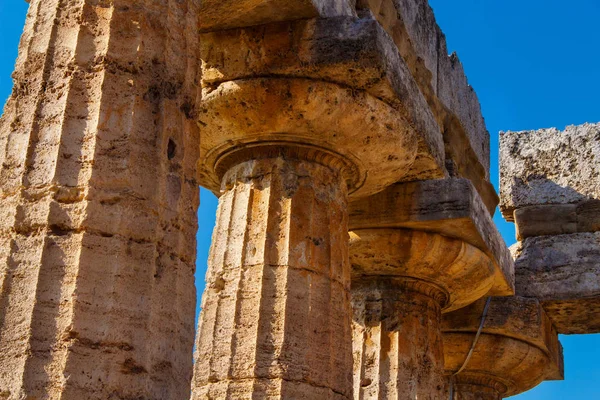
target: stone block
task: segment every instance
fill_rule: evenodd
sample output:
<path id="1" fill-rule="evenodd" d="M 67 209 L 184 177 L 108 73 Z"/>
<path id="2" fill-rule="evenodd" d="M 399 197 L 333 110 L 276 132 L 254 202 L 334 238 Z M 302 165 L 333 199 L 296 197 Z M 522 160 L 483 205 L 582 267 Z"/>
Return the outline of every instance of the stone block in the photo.
<path id="1" fill-rule="evenodd" d="M 395 44 L 377 22 L 371 19 L 361 19 L 341 17 L 276 23 L 263 26 L 210 33 L 202 35 L 203 85 L 207 96 L 224 83 L 253 77 L 298 78 L 334 83 L 343 87 L 358 97 L 362 91 L 386 103 L 416 131 L 418 138 L 418 148 L 415 162 L 405 167 L 403 179 L 408 180 L 441 178 L 446 175 L 443 136 L 432 112 Z M 361 146 L 374 144 L 375 136 L 366 134 L 362 137 Z M 335 125 L 342 124 L 344 119 L 350 119 L 350 114 L 345 113 Z M 390 161 L 400 156 L 391 154 Z"/>
<path id="2" fill-rule="evenodd" d="M 273 22 L 321 17 L 350 16 L 355 15 L 354 0 L 202 0 L 199 7 L 200 19 L 199 27 L 201 32 L 217 31 L 266 24 Z"/>
<path id="3" fill-rule="evenodd" d="M 500 142 L 501 186 L 501 210 L 505 218 L 510 221 L 514 221 L 514 210 L 530 206 L 577 204 L 600 198 L 600 124 L 585 124 L 580 126 L 569 126 L 562 132 L 555 129 L 546 129 L 535 131 L 511 132 L 502 133 Z M 589 215 L 588 206 L 581 209 L 582 214 Z"/>
<path id="4" fill-rule="evenodd" d="M 475 181 L 472 177 L 478 174 L 480 179 L 489 181 L 490 155 L 489 133 L 486 128 L 479 101 L 475 92 L 468 82 L 462 66 L 456 54 L 449 55 L 444 35 L 436 22 L 434 13 L 426 0 L 362 0 L 357 3 L 359 8 L 368 9 L 372 15 L 383 27 L 394 40 L 399 50 L 428 101 L 444 133 L 447 146 L 447 155 L 458 167 L 460 174 L 470 174 L 469 178 Z"/>
<path id="5" fill-rule="evenodd" d="M 377 195 L 364 199 L 357 200 L 350 203 L 350 230 L 390 228 L 399 228 L 438 233 L 451 238 L 461 239 L 486 253 L 493 261 L 495 268 L 495 283 L 491 293 L 500 296 L 514 294 L 514 268 L 512 258 L 489 213 L 472 184 L 467 179 L 445 179 L 405 183 L 392 186 Z"/>
<path id="6" fill-rule="evenodd" d="M 516 294 L 521 296 L 538 298 L 559 333 L 568 334 L 600 333 L 600 268 L 600 233 L 595 233 L 582 233 L 548 236 L 531 237 L 511 247 L 515 260 Z"/>
<path id="7" fill-rule="evenodd" d="M 579 204 L 560 204 L 550 205 L 528 206 L 514 210 L 514 218 L 517 231 L 517 238 L 521 241 L 528 237 L 543 236 L 577 233 L 594 232 L 600 231 L 600 200 L 593 200 L 581 201 Z"/>

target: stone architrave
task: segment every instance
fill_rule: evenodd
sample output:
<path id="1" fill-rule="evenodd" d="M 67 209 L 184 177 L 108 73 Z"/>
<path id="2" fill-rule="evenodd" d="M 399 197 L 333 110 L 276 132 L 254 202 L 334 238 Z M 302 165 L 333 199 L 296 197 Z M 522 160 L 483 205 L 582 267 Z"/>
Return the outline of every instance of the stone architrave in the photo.
<path id="1" fill-rule="evenodd" d="M 513 264 L 506 247 L 500 245 L 500 237 L 491 220 L 490 215 L 473 187 L 464 179 L 415 182 L 394 185 L 372 197 L 350 202 L 350 259 L 352 276 L 354 380 L 354 399 L 410 399 L 442 399 L 446 393 L 447 379 L 444 373 L 444 357 L 441 326 L 442 313 L 462 308 L 494 290 L 500 295 L 511 295 L 514 289 Z"/>
<path id="2" fill-rule="evenodd" d="M 494 188 L 490 182 L 490 140 L 476 92 L 469 84 L 462 65 L 456 53 L 449 55 L 445 36 L 436 22 L 435 15 L 427 0 L 357 0 L 359 14 L 367 13 L 377 20 L 393 40 L 418 85 L 444 134 L 443 138 L 446 156 L 446 165 L 450 175 L 469 179 L 479 193 L 483 201 L 492 211 L 498 203 L 498 197 Z M 422 176 L 415 179 L 427 179 Z"/>
<path id="3" fill-rule="evenodd" d="M 597 316 L 600 308 L 600 185 L 598 177 L 600 170 L 600 124 L 585 124 L 580 126 L 569 126 L 563 132 L 553 129 L 534 131 L 503 133 L 501 137 L 501 208 L 505 219 L 516 223 L 518 243 L 511 248 L 515 259 L 518 295 L 539 299 L 559 333 L 567 334 L 600 333 L 600 320 Z"/>
<path id="4" fill-rule="evenodd" d="M 188 399 L 192 369 L 195 299 L 194 279 L 198 197 L 197 171 L 199 133 L 194 116 L 197 91 L 194 83 L 198 73 L 196 12 L 191 1 L 151 1 L 31 0 L 14 76 L 14 87 L 0 123 L 0 399 L 106 400 L 111 399 Z"/>
<path id="5" fill-rule="evenodd" d="M 475 344 L 475 338 L 480 326 L 487 299 L 483 299 L 467 307 L 444 315 L 442 319 L 443 343 L 446 373 L 454 380 L 454 400 L 497 400 L 522 393 L 531 389 L 545 380 L 562 380 L 564 376 L 564 368 L 562 348 L 557 333 L 538 300 L 514 296 L 515 297 L 492 298 L 488 308 L 481 334 Z M 472 356 L 465 365 L 466 359 L 470 349 L 474 348 Z M 463 370 L 456 374 L 464 366 Z"/>

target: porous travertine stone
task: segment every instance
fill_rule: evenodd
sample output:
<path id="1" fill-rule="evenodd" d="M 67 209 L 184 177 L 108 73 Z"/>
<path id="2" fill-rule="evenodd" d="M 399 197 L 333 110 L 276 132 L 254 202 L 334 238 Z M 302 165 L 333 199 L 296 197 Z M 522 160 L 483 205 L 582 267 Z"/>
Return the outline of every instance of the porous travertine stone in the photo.
<path id="1" fill-rule="evenodd" d="M 513 221 L 515 210 L 531 206 L 577 204 L 593 199 L 600 200 L 600 124 L 585 124 L 580 126 L 569 126 L 562 132 L 555 129 L 546 129 L 535 131 L 513 132 L 502 133 L 500 143 L 501 183 L 501 210 L 506 220 Z"/>
<path id="2" fill-rule="evenodd" d="M 563 132 L 553 129 L 534 131 L 503 133 L 501 139 L 501 208 L 506 219 L 516 223 L 519 242 L 511 249 L 515 259 L 517 279 L 517 294 L 524 296 L 539 298 L 559 333 L 600 333 L 600 319 L 593 317 L 600 308 L 600 188 L 600 124 L 585 124 L 580 126 L 567 127 Z"/>
<path id="3" fill-rule="evenodd" d="M 203 85 L 210 91 L 221 83 L 243 79 L 249 75 L 299 78 L 336 83 L 344 88 L 351 87 L 355 96 L 364 91 L 369 95 L 385 101 L 417 131 L 418 148 L 416 158 L 403 172 L 404 180 L 442 178 L 446 176 L 443 138 L 432 112 L 414 80 L 405 62 L 401 57 L 395 44 L 378 23 L 372 19 L 340 18 L 316 19 L 265 25 L 252 28 L 209 33 L 202 36 L 203 72 Z M 370 118 L 378 118 L 372 115 L 365 118 L 364 111 L 354 116 L 352 110 L 333 110 L 332 119 L 324 121 L 333 128 L 337 125 L 348 123 L 356 126 L 356 132 Z M 294 120 L 300 116 L 304 119 L 314 118 L 313 111 L 295 105 L 287 112 Z M 375 145 L 375 136 L 365 135 L 359 143 L 360 147 Z M 385 166 L 401 155 L 393 153 L 385 155 L 388 159 L 379 161 Z M 335 132 L 326 136 L 320 140 L 338 138 L 342 143 L 348 139 Z M 252 109 L 240 108 L 239 113 L 251 113 Z M 393 145 L 388 147 L 386 151 L 397 151 Z M 319 114 L 319 118 L 330 118 L 325 114 Z M 366 132 L 374 129 L 365 126 Z"/>
<path id="4" fill-rule="evenodd" d="M 320 17 L 325 18 L 339 16 L 355 16 L 355 0 L 203 0 L 200 4 L 201 19 L 199 27 L 201 31 L 217 31 L 264 24 L 272 22 L 294 20 Z"/>
<path id="5" fill-rule="evenodd" d="M 195 300 L 194 279 L 198 197 L 196 170 L 199 137 L 194 119 L 197 28 L 193 1 L 149 1 L 31 0 L 14 76 L 15 85 L 0 122 L 0 377 L 0 397 L 10 399 L 102 400 L 111 399 L 188 399 L 192 367 Z"/>
<path id="6" fill-rule="evenodd" d="M 439 234 L 403 229 L 362 229 L 350 232 L 350 261 L 353 279 L 368 276 L 376 276 L 385 279 L 392 277 L 405 277 L 429 283 L 445 293 L 446 299 L 442 307 L 446 312 L 461 308 L 484 296 L 492 288 L 494 281 L 494 263 L 484 252 L 461 240 L 449 238 Z"/>
<path id="7" fill-rule="evenodd" d="M 546 312 L 560 334 L 600 333 L 600 268 L 600 232 L 533 237 L 529 238 L 511 247 L 515 260 L 517 284 L 516 289 L 518 295 L 538 298 L 542 303 Z"/>
<path id="8" fill-rule="evenodd" d="M 462 308 L 492 291 L 504 295 L 512 295 L 514 291 L 514 263 L 479 195 L 467 179 L 446 179 L 396 184 L 371 197 L 350 202 L 350 260 L 352 271 L 354 382 L 354 399 L 442 399 L 446 392 L 439 321 L 443 313 Z"/>
<path id="9" fill-rule="evenodd" d="M 465 379 L 455 379 L 454 388 L 452 400 L 500 400 L 504 397 L 501 394 L 503 387 L 496 382 L 485 379 L 467 376 Z"/>
<path id="10" fill-rule="evenodd" d="M 203 310 L 199 325 L 192 399 L 350 399 L 352 391 L 351 316 L 349 289 L 346 187 L 334 163 L 318 154 L 302 157 L 313 161 L 294 160 L 290 152 L 282 157 L 250 160 L 233 167 L 225 176 L 210 256 L 206 290 L 202 302 Z"/>
<path id="11" fill-rule="evenodd" d="M 353 278 L 352 287 L 353 319 L 354 391 L 354 399 L 417 399 L 434 400 L 441 399 L 446 389 L 446 380 L 443 374 L 444 362 L 440 326 L 441 306 L 447 302 L 446 293 L 422 281 L 390 277 L 383 279 L 376 277 Z"/>
<path id="12" fill-rule="evenodd" d="M 364 10 L 358 18 L 338 7 L 334 13 L 311 14 L 317 4 L 337 5 L 343 2 L 302 2 L 305 14 L 289 17 L 288 10 L 301 2 L 288 2 L 278 10 L 267 7 L 279 1 L 205 2 L 199 19 L 213 22 L 215 12 L 225 20 L 202 27 L 203 103 L 198 119 L 202 133 L 199 182 L 221 196 L 220 204 L 197 343 L 193 398 L 351 398 L 351 357 L 352 343 L 349 336 L 350 306 L 343 300 L 351 272 L 343 249 L 317 257 L 322 248 L 347 245 L 347 201 L 373 195 L 398 182 L 461 176 L 471 180 L 491 211 L 498 202 L 489 180 L 489 161 L 478 159 L 479 143 L 476 150 L 459 117 L 444 105 L 425 78 L 418 56 L 399 30 L 391 41 L 387 25 Z M 436 400 L 443 391 L 441 352 L 434 349 L 441 341 L 439 321 L 442 310 L 457 309 L 485 295 L 494 285 L 498 266 L 485 251 L 460 239 L 425 232 L 365 229 L 353 232 L 354 273 L 374 283 L 369 291 L 396 277 L 400 296 L 397 309 L 406 313 L 398 318 L 417 338 L 430 329 L 429 339 L 412 341 L 418 348 L 401 348 L 406 365 L 395 376 L 399 382 L 418 378 L 422 383 L 398 392 Z M 420 352 L 436 366 L 411 372 L 409 359 Z M 261 292 L 247 294 L 249 280 L 261 281 Z M 437 323 L 424 321 L 420 313 L 425 309 Z M 316 16 L 331 17 L 319 20 L 288 21 Z M 511 291 L 511 279 L 505 279 L 503 290 Z M 468 232 L 484 242 L 476 228 Z M 247 13 L 249 4 L 262 6 Z M 320 326 L 312 328 L 313 314 Z M 375 261 L 367 257 L 370 250 L 376 255 Z M 255 265 L 245 260 L 257 256 Z M 253 249 L 265 250 L 246 256 Z M 317 238 L 310 231 L 322 232 Z M 336 212 L 335 220 L 327 212 Z"/>
<path id="13" fill-rule="evenodd" d="M 426 0 L 359 0 L 357 8 L 368 10 L 372 17 L 376 19 L 393 39 L 430 107 L 444 135 L 447 166 L 450 174 L 470 179 L 486 202 L 497 202 L 497 195 L 489 181 L 490 153 L 489 133 L 486 128 L 477 96 L 467 81 L 462 65 L 455 54 L 448 56 L 445 37 L 436 23 L 433 11 Z"/>
<path id="14" fill-rule="evenodd" d="M 582 201 L 576 204 L 559 204 L 530 206 L 519 208 L 514 211 L 514 220 L 516 227 L 517 239 L 521 241 L 529 237 L 557 235 L 574 233 L 595 232 L 600 231 L 600 200 L 596 199 Z"/>
<path id="15" fill-rule="evenodd" d="M 448 238 L 438 234 L 402 229 L 367 229 L 351 231 L 350 248 L 350 259 L 352 271 L 353 341 L 354 373 L 354 399 L 442 399 L 446 389 L 443 371 L 442 334 L 439 323 L 443 310 L 452 310 L 460 308 L 484 296 L 492 287 L 494 280 L 494 265 L 486 254 L 461 240 Z"/>
<path id="16" fill-rule="evenodd" d="M 478 193 L 467 179 L 449 179 L 412 182 L 393 185 L 382 192 L 370 197 L 350 202 L 350 230 L 355 231 L 367 229 L 398 228 L 438 233 L 446 237 L 459 239 L 474 246 L 482 251 L 491 259 L 495 266 L 495 279 L 491 294 L 498 296 L 514 295 L 514 263 L 511 255 Z"/>
<path id="17" fill-rule="evenodd" d="M 454 399 L 499 399 L 521 393 L 529 390 L 545 380 L 562 380 L 564 375 L 564 367 L 562 350 L 557 333 L 538 300 L 515 296 L 516 297 L 492 298 L 481 333 L 473 347 L 483 316 L 485 306 L 487 299 L 483 299 L 465 308 L 444 315 L 442 319 L 443 343 L 445 358 L 445 367 L 448 375 L 452 375 Z M 465 365 L 468 353 L 473 348 L 472 356 Z"/>

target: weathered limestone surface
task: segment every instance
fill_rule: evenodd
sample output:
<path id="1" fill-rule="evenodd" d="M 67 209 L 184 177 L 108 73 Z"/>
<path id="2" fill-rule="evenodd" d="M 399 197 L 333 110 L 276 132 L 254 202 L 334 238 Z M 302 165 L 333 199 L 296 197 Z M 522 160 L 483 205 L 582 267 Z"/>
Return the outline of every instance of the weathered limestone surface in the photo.
<path id="1" fill-rule="evenodd" d="M 439 399 L 445 392 L 439 321 L 443 310 L 455 310 L 485 295 L 493 287 L 498 294 L 513 294 L 512 263 L 489 224 L 498 199 L 489 181 L 489 140 L 477 101 L 456 58 L 448 58 L 441 33 L 426 2 L 360 2 L 358 16 L 346 9 L 343 1 L 206 1 L 200 14 L 203 69 L 203 105 L 198 118 L 202 133 L 199 181 L 221 196 L 197 345 L 193 398 L 351 398 L 351 381 L 344 373 L 351 362 L 352 343 L 346 334 L 351 315 L 347 296 L 352 271 L 355 309 L 366 310 L 380 306 L 384 313 L 355 312 L 355 396 L 384 396 L 402 398 Z M 398 182 L 455 177 L 467 178 L 451 196 L 462 208 L 455 212 L 438 204 L 438 216 L 461 230 L 449 238 L 434 230 L 453 231 L 441 221 L 431 222 L 431 232 L 397 229 L 418 220 L 418 211 L 388 229 L 372 226 L 353 229 L 351 243 L 352 270 L 345 256 L 347 241 L 348 201 L 373 196 Z M 396 366 L 380 364 L 387 375 L 378 377 L 370 360 L 372 353 L 398 360 Z M 423 56 L 432 46 L 425 44 L 430 29 L 435 34 L 434 58 Z M 401 210 L 409 199 L 409 194 L 394 206 Z M 260 282 L 261 292 L 248 285 L 250 281 Z M 380 346 L 370 343 L 380 331 Z M 444 78 L 431 78 L 442 67 Z M 259 318 L 258 329 L 250 322 Z M 397 324 L 388 319 L 396 314 Z"/>
<path id="2" fill-rule="evenodd" d="M 438 289 L 421 281 L 390 277 L 384 279 L 376 277 L 354 278 L 352 284 L 354 376 L 354 399 L 416 399 L 435 400 L 443 398 L 446 388 L 446 379 L 443 374 L 444 362 L 440 326 L 441 306 L 447 302 L 446 294 Z"/>
<path id="3" fill-rule="evenodd" d="M 501 134 L 500 162 L 501 166 L 501 209 L 505 219 L 512 221 L 514 210 L 530 206 L 577 204 L 592 199 L 600 199 L 600 124 L 585 124 L 580 126 L 569 126 L 562 132 L 555 129 L 546 129 L 537 131 L 509 132 Z"/>
<path id="4" fill-rule="evenodd" d="M 489 134 L 486 129 L 477 95 L 467 81 L 462 65 L 455 53 L 449 57 L 445 37 L 436 23 L 433 11 L 426 0 L 359 0 L 358 8 L 367 9 L 393 39 L 434 114 L 443 133 L 446 152 L 446 163 L 451 176 L 456 175 L 470 179 L 487 203 L 497 201 L 497 196 L 489 180 L 490 154 Z"/>
<path id="5" fill-rule="evenodd" d="M 519 242 L 511 249 L 515 258 L 517 281 L 517 293 L 523 296 L 539 298 L 559 333 L 600 333 L 600 319 L 594 317 L 600 309 L 600 188 L 600 124 L 586 124 L 579 126 L 572 126 L 561 132 L 555 129 L 526 132 L 507 132 L 501 136 L 501 178 L 502 208 L 505 218 L 516 223 Z"/>
<path id="6" fill-rule="evenodd" d="M 446 295 L 442 309 L 449 311 L 461 308 L 484 296 L 491 288 L 494 282 L 494 264 L 484 252 L 460 240 L 448 238 L 438 234 L 419 231 L 398 229 L 366 229 L 352 231 L 350 235 L 350 261 L 353 279 L 369 276 L 377 276 L 386 279 L 394 277 L 404 277 L 422 281 L 435 287 Z"/>
<path id="7" fill-rule="evenodd" d="M 485 253 L 461 240 L 448 238 L 438 234 L 412 230 L 394 229 L 363 229 L 351 231 L 350 248 L 350 261 L 352 268 L 353 340 L 354 368 L 354 399 L 394 399 L 399 398 L 442 399 L 447 388 L 443 370 L 443 359 L 440 320 L 443 310 L 454 310 L 469 304 L 488 293 L 494 282 L 494 264 Z"/>
<path id="8" fill-rule="evenodd" d="M 512 295 L 514 291 L 514 269 L 512 259 L 491 220 L 491 216 L 473 187 L 466 179 L 446 179 L 396 184 L 371 197 L 350 202 L 350 262 L 352 269 L 352 278 L 354 378 L 354 394 L 356 399 L 394 399 L 398 398 L 441 399 L 446 395 L 446 378 L 443 372 L 441 313 L 462 308 L 493 291 L 502 295 Z"/>
<path id="9" fill-rule="evenodd" d="M 497 296 L 512 295 L 514 291 L 514 265 L 511 255 L 477 192 L 467 179 L 451 179 L 420 181 L 393 185 L 382 192 L 370 197 L 350 202 L 350 230 L 355 231 L 365 229 L 394 228 L 410 229 L 441 234 L 445 237 L 459 239 L 475 247 L 485 253 L 495 265 L 495 279 L 491 294 Z"/>
<path id="10" fill-rule="evenodd" d="M 266 24 L 272 22 L 305 19 L 318 17 L 355 16 L 355 0 L 203 0 L 200 4 L 200 31 L 215 31 Z"/>
<path id="11" fill-rule="evenodd" d="M 199 135 L 193 118 L 196 96 L 196 21 L 191 1 L 149 1 L 31 0 L 14 76 L 15 85 L 0 123 L 0 397 L 10 399 L 189 399 L 195 294 L 194 286 L 196 215 L 198 203 L 197 163 Z"/>
<path id="12" fill-rule="evenodd" d="M 288 154 L 284 157 L 246 161 L 231 169 L 225 176 L 213 241 L 198 333 L 193 399 L 218 398 L 244 399 L 259 398 L 303 399 L 349 399 L 352 392 L 352 364 L 350 320 L 350 278 L 347 255 L 347 241 L 346 186 L 333 163 L 328 165 L 318 157 L 311 161 L 293 161 Z"/>
<path id="13" fill-rule="evenodd" d="M 559 333 L 567 334 L 600 333 L 600 271 L 600 232 L 536 237 L 529 238 L 511 247 L 516 261 L 517 295 L 539 298 Z"/>
<path id="14" fill-rule="evenodd" d="M 473 355 L 462 372 L 454 376 L 454 399 L 499 399 L 524 392 L 536 386 L 544 380 L 562 380 L 564 375 L 564 367 L 562 349 L 555 329 L 537 299 L 517 297 L 492 298 L 483 329 L 474 349 Z M 486 299 L 483 299 L 465 308 L 444 315 L 442 322 L 445 367 L 448 374 L 454 374 L 462 367 L 471 348 L 480 325 Z"/>
<path id="15" fill-rule="evenodd" d="M 521 241 L 529 237 L 556 235 L 600 231 L 600 199 L 583 200 L 576 204 L 559 204 L 530 206 L 519 208 L 514 211 L 514 221 L 517 229 L 517 239 Z"/>
<path id="16" fill-rule="evenodd" d="M 298 78 L 337 83 L 345 89 L 352 88 L 352 96 L 363 96 L 361 92 L 382 100 L 418 132 L 419 144 L 415 162 L 405 167 L 404 176 L 405 180 L 440 178 L 445 177 L 443 137 L 431 111 L 394 43 L 377 22 L 371 19 L 341 18 L 317 19 L 280 23 L 245 29 L 209 33 L 202 36 L 203 73 L 203 83 L 209 92 L 223 82 L 240 80 L 252 76 L 264 76 Z M 296 105 L 287 112 L 293 120 L 300 116 L 304 119 L 315 118 L 314 112 L 334 129 L 345 121 L 356 126 L 356 131 L 367 122 L 369 117 L 362 114 L 353 115 L 351 110 L 341 110 L 343 114 L 335 112 L 329 116 L 321 110 L 307 110 L 305 106 Z M 382 166 L 386 166 L 400 156 L 393 145 L 381 154 L 389 158 L 380 161 Z M 362 147 L 375 145 L 377 138 L 365 134 L 358 143 Z M 348 139 L 335 132 L 318 140 L 337 139 L 342 143 Z M 239 112 L 252 113 L 251 109 L 242 108 Z M 360 152 L 356 150 L 351 153 L 360 158 Z M 303 139 L 314 143 L 315 137 Z"/>

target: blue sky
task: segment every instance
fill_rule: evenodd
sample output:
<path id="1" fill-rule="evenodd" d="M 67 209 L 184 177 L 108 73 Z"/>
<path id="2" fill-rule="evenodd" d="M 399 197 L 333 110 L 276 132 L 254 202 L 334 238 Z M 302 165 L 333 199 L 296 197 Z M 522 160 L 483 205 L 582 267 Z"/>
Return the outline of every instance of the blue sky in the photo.
<path id="1" fill-rule="evenodd" d="M 478 93 L 491 137 L 492 151 L 492 179 L 497 188 L 498 132 L 502 130 L 521 130 L 551 127 L 563 128 L 568 125 L 600 121 L 600 1 L 596 0 L 501 0 L 429 0 L 446 35 L 450 51 L 457 51 L 463 63 L 470 82 Z M 562 382 L 548 382 L 527 393 L 513 398 L 520 400 L 600 399 L 600 335 L 565 336 L 561 338 L 565 351 L 566 380 Z M 17 53 L 17 47 L 27 8 L 25 0 L 0 0 L 0 103 L 9 95 L 12 84 L 10 77 Z M 202 191 L 198 238 L 198 291 L 202 293 L 208 251 L 216 206 L 216 199 L 208 192 Z M 514 243 L 514 228 L 503 221 L 497 212 L 495 220 L 508 244 Z"/>

